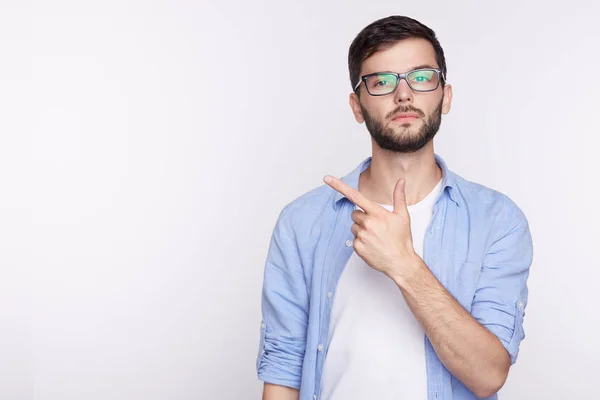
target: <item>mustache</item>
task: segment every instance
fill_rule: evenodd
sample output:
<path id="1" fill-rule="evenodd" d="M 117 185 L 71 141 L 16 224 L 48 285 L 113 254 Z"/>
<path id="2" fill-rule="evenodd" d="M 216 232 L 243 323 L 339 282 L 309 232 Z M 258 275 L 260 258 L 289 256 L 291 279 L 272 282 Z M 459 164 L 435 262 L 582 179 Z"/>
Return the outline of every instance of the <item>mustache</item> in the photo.
<path id="1" fill-rule="evenodd" d="M 411 112 L 415 113 L 421 117 L 424 117 L 425 115 L 423 111 L 413 106 L 409 105 L 410 106 L 400 106 L 395 109 L 386 115 L 386 119 L 388 119 L 398 113 L 404 113 Z"/>

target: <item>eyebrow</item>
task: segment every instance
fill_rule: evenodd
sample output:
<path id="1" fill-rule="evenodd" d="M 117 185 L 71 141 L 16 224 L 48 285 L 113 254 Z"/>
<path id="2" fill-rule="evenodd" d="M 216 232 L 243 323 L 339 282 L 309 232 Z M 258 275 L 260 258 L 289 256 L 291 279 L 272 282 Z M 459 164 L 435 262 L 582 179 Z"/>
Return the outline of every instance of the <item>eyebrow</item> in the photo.
<path id="1" fill-rule="evenodd" d="M 427 68 L 432 68 L 439 69 L 439 67 L 437 67 L 427 64 L 422 64 L 411 68 L 407 70 L 407 72 L 410 71 Z M 381 73 L 392 72 L 394 71 L 379 71 L 371 73 L 367 74 L 362 75 L 364 76 L 373 74 L 377 73 Z"/>
<path id="2" fill-rule="evenodd" d="M 435 67 L 431 65 L 427 64 L 424 64 L 414 67 L 411 69 L 409 70 L 414 70 L 426 68 L 438 68 L 440 67 Z"/>

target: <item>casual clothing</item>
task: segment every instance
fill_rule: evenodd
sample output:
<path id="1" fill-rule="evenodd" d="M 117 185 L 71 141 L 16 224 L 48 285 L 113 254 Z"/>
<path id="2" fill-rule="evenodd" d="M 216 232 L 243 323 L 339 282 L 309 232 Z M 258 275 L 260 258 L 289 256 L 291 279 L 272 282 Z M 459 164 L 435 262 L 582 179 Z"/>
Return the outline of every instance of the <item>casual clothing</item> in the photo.
<path id="1" fill-rule="evenodd" d="M 325 361 L 331 349 L 333 364 L 343 343 L 337 341 L 335 330 L 330 333 L 330 326 L 339 322 L 341 313 L 332 315 L 335 301 L 344 294 L 346 277 L 340 279 L 344 270 L 353 264 L 353 241 L 351 212 L 357 207 L 341 194 L 324 183 L 287 204 L 280 213 L 273 231 L 265 265 L 262 298 L 262 316 L 259 351 L 256 362 L 258 378 L 266 382 L 300 389 L 300 400 L 312 400 L 331 394 L 330 388 L 321 393 Z M 468 181 L 449 170 L 441 157 L 436 154 L 435 158 L 442 171 L 442 182 L 432 208 L 432 218 L 424 237 L 422 256 L 425 263 L 440 282 L 477 321 L 498 337 L 508 352 L 512 364 L 516 361 L 520 342 L 524 338 L 523 321 L 528 294 L 527 280 L 532 259 L 532 242 L 527 219 L 517 205 L 505 195 L 479 184 Z M 477 397 L 448 371 L 439 360 L 428 338 L 421 332 L 424 352 L 422 361 L 415 368 L 425 368 L 427 400 L 471 400 Z M 361 320 L 361 339 L 371 327 L 373 337 L 361 345 L 360 356 L 376 355 L 379 350 L 380 320 Z M 370 156 L 341 180 L 357 190 L 359 175 L 370 166 Z M 331 370 L 328 361 L 326 383 L 336 379 L 335 364 Z M 408 326 L 405 313 L 397 317 Z M 403 297 L 397 288 L 399 300 Z"/>
<path id="2" fill-rule="evenodd" d="M 324 363 L 320 399 L 325 400 L 352 400 L 375 399 L 380 400 L 427 399 L 424 331 L 409 307 L 395 282 L 386 275 L 370 267 L 357 253 L 353 252 L 348 261 L 339 280 L 333 302 L 327 343 L 329 344 Z M 423 245 L 426 231 L 432 220 L 434 203 L 441 189 L 442 179 L 433 190 L 417 204 L 408 206 L 413 244 L 416 253 L 423 258 Z M 394 210 L 392 205 L 379 204 L 390 211 Z M 354 207 L 358 210 L 363 210 L 358 206 Z"/>

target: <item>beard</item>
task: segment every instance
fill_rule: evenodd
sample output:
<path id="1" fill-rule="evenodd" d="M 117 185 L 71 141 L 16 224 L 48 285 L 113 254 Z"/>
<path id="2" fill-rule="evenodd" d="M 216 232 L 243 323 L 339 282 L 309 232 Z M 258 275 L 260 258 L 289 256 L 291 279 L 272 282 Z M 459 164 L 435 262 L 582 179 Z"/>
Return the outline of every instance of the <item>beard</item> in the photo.
<path id="1" fill-rule="evenodd" d="M 401 153 L 412 153 L 418 151 L 434 138 L 438 131 L 441 123 L 442 107 L 443 98 L 431 115 L 425 119 L 420 129 L 416 132 L 410 127 L 410 123 L 404 123 L 396 128 L 388 126 L 384 126 L 382 122 L 371 116 L 361 104 L 362 113 L 368 130 L 371 136 L 379 146 L 383 149 Z M 388 114 L 388 118 L 398 113 L 409 112 L 413 112 L 418 114 L 423 119 L 424 113 L 420 110 L 411 106 L 399 106 L 395 110 Z"/>

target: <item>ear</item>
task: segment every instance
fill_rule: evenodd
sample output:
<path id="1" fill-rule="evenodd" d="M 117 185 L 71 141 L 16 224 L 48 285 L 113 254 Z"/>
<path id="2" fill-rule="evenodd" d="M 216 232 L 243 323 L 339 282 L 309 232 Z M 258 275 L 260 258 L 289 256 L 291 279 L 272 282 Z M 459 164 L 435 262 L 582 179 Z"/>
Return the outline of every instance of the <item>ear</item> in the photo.
<path id="1" fill-rule="evenodd" d="M 357 122 L 360 123 L 364 122 L 364 118 L 363 116 L 359 98 L 357 94 L 355 93 L 351 93 L 349 99 L 349 104 Z"/>
<path id="2" fill-rule="evenodd" d="M 452 99 L 452 87 L 450 84 L 446 84 L 444 88 L 443 87 L 444 95 L 442 106 L 442 112 L 443 114 L 447 114 L 450 112 Z"/>

